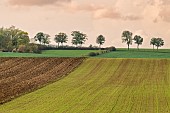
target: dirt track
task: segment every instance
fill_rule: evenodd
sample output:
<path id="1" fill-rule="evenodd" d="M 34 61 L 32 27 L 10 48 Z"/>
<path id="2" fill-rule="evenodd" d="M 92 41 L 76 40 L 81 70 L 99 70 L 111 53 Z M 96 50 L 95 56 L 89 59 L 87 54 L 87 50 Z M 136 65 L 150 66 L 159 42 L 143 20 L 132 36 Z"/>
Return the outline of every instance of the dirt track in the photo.
<path id="1" fill-rule="evenodd" d="M 33 91 L 49 83 L 57 80 L 64 76 L 72 71 L 83 62 L 83 58 L 0 58 L 0 102 L 1 104 L 19 96 L 25 93 Z"/>

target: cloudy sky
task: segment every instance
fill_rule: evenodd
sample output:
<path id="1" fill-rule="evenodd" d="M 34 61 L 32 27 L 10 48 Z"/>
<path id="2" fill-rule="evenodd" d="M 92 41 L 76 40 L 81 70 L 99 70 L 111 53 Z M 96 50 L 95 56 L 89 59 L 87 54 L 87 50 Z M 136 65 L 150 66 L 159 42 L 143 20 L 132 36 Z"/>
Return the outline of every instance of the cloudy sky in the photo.
<path id="1" fill-rule="evenodd" d="M 106 42 L 103 46 L 109 46 L 113 45 L 117 47 L 126 47 L 127 45 L 122 43 L 121 39 L 121 35 L 124 30 L 128 30 L 134 33 L 134 35 L 140 35 L 144 38 L 144 42 L 142 47 L 147 48 L 152 47 L 149 42 L 152 37 L 160 37 L 165 40 L 165 44 L 164 48 L 170 48 L 170 0 L 0 0 L 0 15 L 1 13 L 0 22 L 0 26 L 8 27 L 12 25 L 16 26 L 16 27 L 26 31 L 29 33 L 30 37 L 34 37 L 36 33 L 40 31 L 50 34 L 53 41 L 54 35 L 60 32 L 64 32 L 69 34 L 69 40 L 71 40 L 70 32 L 74 30 L 78 30 L 88 35 L 88 40 L 86 43 L 87 46 L 91 44 L 96 45 L 95 42 L 97 36 L 101 34 L 106 37 Z M 137 47 L 134 43 L 132 47 Z"/>

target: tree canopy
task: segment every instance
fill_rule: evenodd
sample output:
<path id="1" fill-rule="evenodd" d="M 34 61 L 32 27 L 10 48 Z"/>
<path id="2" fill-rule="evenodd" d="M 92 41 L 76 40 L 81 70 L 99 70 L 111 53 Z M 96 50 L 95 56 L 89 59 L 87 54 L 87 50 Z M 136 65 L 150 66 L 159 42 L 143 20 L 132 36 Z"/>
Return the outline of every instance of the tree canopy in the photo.
<path id="1" fill-rule="evenodd" d="M 8 28 L 0 28 L 0 48 L 3 49 L 10 49 L 10 51 L 15 48 L 17 49 L 19 46 L 20 45 L 24 44 L 25 45 L 29 43 L 30 41 L 28 34 L 28 33 L 17 28 L 14 27 L 16 26 L 12 26 Z"/>
<path id="2" fill-rule="evenodd" d="M 44 34 L 44 38 L 42 39 L 42 43 L 45 45 L 50 43 L 50 37 L 49 39 L 50 35 L 48 34 Z"/>
<path id="3" fill-rule="evenodd" d="M 156 38 L 155 46 L 157 47 L 157 51 L 158 49 L 158 48 L 164 45 L 164 40 L 161 38 Z"/>
<path id="4" fill-rule="evenodd" d="M 132 37 L 133 33 L 129 31 L 123 31 L 122 36 L 122 42 L 127 44 L 128 45 L 128 49 L 129 51 L 129 46 L 132 45 Z"/>
<path id="5" fill-rule="evenodd" d="M 96 43 L 100 45 L 99 46 L 100 48 L 102 44 L 103 45 L 105 41 L 105 37 L 103 35 L 99 35 L 96 40 Z"/>
<path id="6" fill-rule="evenodd" d="M 84 44 L 87 39 L 87 37 L 86 39 L 87 35 L 83 33 L 82 33 L 79 31 L 72 31 L 71 35 L 73 36 L 72 43 L 72 44 L 77 46 L 78 45 L 82 46 L 82 44 Z"/>
<path id="7" fill-rule="evenodd" d="M 66 33 L 63 33 L 61 32 L 57 34 L 57 36 L 56 34 L 54 39 L 57 44 L 58 42 L 58 48 L 59 46 L 60 42 L 61 43 L 63 47 L 63 43 L 67 43 L 68 39 L 68 35 L 67 37 Z"/>
<path id="8" fill-rule="evenodd" d="M 39 41 L 40 45 L 45 37 L 45 34 L 42 32 L 38 32 L 40 33 L 37 33 L 35 37 L 34 36 L 35 41 Z"/>
<path id="9" fill-rule="evenodd" d="M 158 51 L 158 48 L 164 45 L 164 40 L 161 38 L 152 38 L 150 42 L 151 45 L 153 45 L 153 49 L 154 51 L 154 46 L 156 46 Z"/>
<path id="10" fill-rule="evenodd" d="M 141 36 L 135 35 L 134 38 L 134 40 L 137 45 L 137 49 L 139 50 L 139 45 L 142 45 L 143 41 L 143 38 Z"/>
<path id="11" fill-rule="evenodd" d="M 154 47 L 156 43 L 157 38 L 156 40 L 156 38 L 152 38 L 150 42 L 150 45 L 153 45 L 153 49 L 154 51 Z"/>

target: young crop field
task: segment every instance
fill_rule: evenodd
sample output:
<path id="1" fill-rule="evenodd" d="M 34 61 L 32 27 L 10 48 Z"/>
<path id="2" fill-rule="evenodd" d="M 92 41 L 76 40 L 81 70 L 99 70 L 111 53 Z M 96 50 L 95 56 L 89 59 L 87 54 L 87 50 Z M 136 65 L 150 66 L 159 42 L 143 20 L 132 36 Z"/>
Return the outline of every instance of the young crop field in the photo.
<path id="1" fill-rule="evenodd" d="M 112 52 L 104 54 L 97 56 L 95 57 L 100 58 L 170 58 L 170 49 L 161 49 L 157 51 L 158 50 L 153 51 L 152 49 L 141 49 L 139 50 L 135 49 L 131 49 L 128 51 L 127 49 L 119 48 L 118 47 L 117 51 Z"/>
<path id="2" fill-rule="evenodd" d="M 0 103 L 3 103 L 9 101 L 14 98 L 26 93 L 30 92 L 43 86 L 48 84 L 50 82 L 56 81 L 65 75 L 70 72 L 78 66 L 83 60 L 83 58 L 0 58 Z"/>
<path id="3" fill-rule="evenodd" d="M 54 83 L 28 94 L 11 101 L 0 106 L 0 113 L 170 113 L 170 60 L 166 59 L 107 59 L 89 58 L 84 61 L 78 68 L 67 76 L 60 80 Z M 11 66 L 17 60 L 13 60 L 11 64 Z M 12 82 L 7 84 L 13 84 Z M 19 62 L 23 62 L 22 60 Z M 22 65 L 23 63 L 19 64 Z"/>

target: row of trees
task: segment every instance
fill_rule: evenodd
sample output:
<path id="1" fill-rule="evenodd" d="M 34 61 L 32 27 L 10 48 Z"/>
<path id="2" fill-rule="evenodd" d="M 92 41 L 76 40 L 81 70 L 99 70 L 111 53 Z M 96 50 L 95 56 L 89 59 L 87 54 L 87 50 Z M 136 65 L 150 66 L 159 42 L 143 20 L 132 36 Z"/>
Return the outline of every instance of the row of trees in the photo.
<path id="1" fill-rule="evenodd" d="M 139 51 L 139 45 L 142 45 L 143 41 L 143 38 L 141 36 L 137 35 L 136 34 L 133 38 L 133 33 L 129 31 L 123 31 L 122 36 L 122 42 L 127 44 L 128 45 L 128 49 L 129 51 L 129 46 L 132 45 L 133 40 L 134 41 L 136 45 L 137 43 L 137 48 Z M 150 45 L 153 45 L 153 51 L 155 46 L 156 46 L 158 51 L 158 48 L 164 45 L 164 40 L 161 38 L 152 38 L 150 42 Z"/>
<path id="2" fill-rule="evenodd" d="M 34 52 L 34 48 L 35 49 L 37 50 L 39 47 L 39 45 L 32 43 L 30 43 L 30 39 L 28 33 L 15 27 L 16 26 L 12 26 L 8 28 L 1 27 L 3 28 L 0 28 L 0 50 L 2 50 L 7 52 L 16 51 L 20 51 L 20 49 L 23 53 L 23 51 L 30 52 Z M 87 35 L 79 31 L 74 31 L 71 33 L 72 39 L 72 44 L 80 47 L 85 43 L 87 39 Z M 44 32 L 40 32 L 36 34 L 36 35 L 33 39 L 36 41 L 38 41 L 40 45 L 46 45 L 50 44 L 50 35 L 48 34 L 42 33 Z M 63 47 L 63 44 L 68 42 L 68 37 L 66 33 L 59 33 L 55 35 L 54 39 L 55 41 L 58 45 L 58 47 L 61 46 Z M 99 44 L 99 47 L 104 44 L 105 40 L 105 37 L 103 35 L 99 35 L 96 40 L 96 43 Z"/>
<path id="3" fill-rule="evenodd" d="M 87 35 L 79 31 L 72 31 L 71 35 L 72 37 L 72 44 L 78 46 L 82 47 L 81 46 L 86 42 L 87 39 L 88 41 Z M 44 44 L 45 45 L 50 43 L 50 35 L 46 34 L 42 32 L 38 32 L 40 33 L 37 33 L 35 37 L 34 36 L 35 41 L 39 41 L 40 44 Z M 68 42 L 68 35 L 65 33 L 59 32 L 61 33 L 56 34 L 54 38 L 54 41 L 58 44 L 58 48 L 59 47 L 61 43 L 62 48 L 63 46 L 63 44 Z M 105 37 L 103 35 L 99 35 L 96 40 L 96 43 L 99 44 L 100 49 L 102 44 L 103 45 L 105 42 Z"/>
<path id="4" fill-rule="evenodd" d="M 20 48 L 25 48 L 27 52 L 28 51 L 33 51 L 38 48 L 36 44 L 30 44 L 30 39 L 27 32 L 24 31 L 17 28 L 14 27 L 16 26 L 12 26 L 8 28 L 0 28 L 0 49 L 4 49 L 8 51 L 17 50 Z M 137 46 L 138 50 L 141 44 L 142 46 L 143 40 L 142 36 L 136 35 L 133 37 L 133 33 L 129 31 L 123 31 L 122 36 L 122 41 L 128 45 L 128 49 L 129 51 L 129 46 L 132 45 L 133 40 Z M 79 31 L 72 31 L 71 33 L 72 39 L 71 41 L 73 45 L 82 47 L 82 45 L 86 42 L 87 38 L 87 35 Z M 42 32 L 38 32 L 34 38 L 35 41 L 39 41 L 40 45 L 46 45 L 50 44 L 50 35 L 46 34 Z M 62 46 L 63 48 L 63 44 L 68 42 L 68 37 L 66 33 L 59 32 L 61 33 L 56 34 L 54 38 L 54 40 L 58 45 L 58 47 Z M 153 45 L 153 50 L 156 45 L 158 51 L 158 48 L 164 45 L 164 42 L 162 38 L 152 38 L 150 42 L 151 45 Z M 99 49 L 105 42 L 105 38 L 103 35 L 99 35 L 96 39 L 96 43 L 99 44 Z"/>

